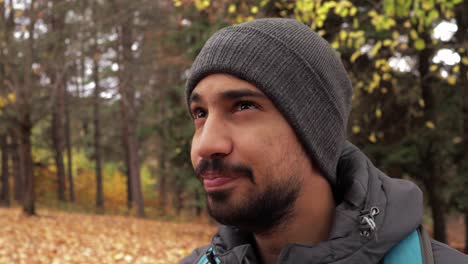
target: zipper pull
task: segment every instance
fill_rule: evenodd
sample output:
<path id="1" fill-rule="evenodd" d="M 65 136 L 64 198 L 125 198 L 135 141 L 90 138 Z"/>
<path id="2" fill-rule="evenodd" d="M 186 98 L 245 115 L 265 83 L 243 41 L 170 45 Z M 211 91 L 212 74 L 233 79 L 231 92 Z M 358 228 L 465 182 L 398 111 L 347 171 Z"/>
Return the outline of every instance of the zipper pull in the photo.
<path id="1" fill-rule="evenodd" d="M 360 233 L 362 236 L 369 237 L 377 228 L 375 222 L 375 216 L 379 214 L 380 212 L 379 208 L 375 207 L 372 207 L 369 209 L 361 211 L 360 218 L 361 229 Z"/>

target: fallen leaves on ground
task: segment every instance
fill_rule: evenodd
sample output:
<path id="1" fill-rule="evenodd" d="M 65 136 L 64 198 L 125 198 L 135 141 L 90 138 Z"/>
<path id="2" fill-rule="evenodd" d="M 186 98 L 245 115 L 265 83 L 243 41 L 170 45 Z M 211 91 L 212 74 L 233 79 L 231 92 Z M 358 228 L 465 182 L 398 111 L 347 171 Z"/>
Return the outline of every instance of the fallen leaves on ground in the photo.
<path id="1" fill-rule="evenodd" d="M 27 264 L 44 263 L 58 264 L 63 263 L 177 263 L 180 259 L 189 254 L 194 248 L 208 243 L 212 235 L 215 231 L 215 227 L 205 224 L 183 223 L 177 223 L 140 219 L 131 217 L 91 215 L 39 210 L 37 217 L 25 217 L 19 209 L 0 209 L 0 263 L 23 263 Z"/>

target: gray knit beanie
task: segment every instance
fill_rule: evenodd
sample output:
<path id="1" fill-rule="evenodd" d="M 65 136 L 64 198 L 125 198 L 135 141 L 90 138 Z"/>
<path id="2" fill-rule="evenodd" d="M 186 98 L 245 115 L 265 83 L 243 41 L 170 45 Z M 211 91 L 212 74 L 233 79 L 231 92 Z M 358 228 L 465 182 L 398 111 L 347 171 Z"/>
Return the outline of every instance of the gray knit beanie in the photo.
<path id="1" fill-rule="evenodd" d="M 352 87 L 342 63 L 336 53 L 326 41 L 304 24 L 292 19 L 269 18 L 256 20 L 224 28 L 214 34 L 206 43 L 193 63 L 186 86 L 186 92 L 187 102 L 194 87 L 205 77 L 214 73 L 227 73 L 249 82 L 265 93 L 284 116 L 294 130 L 315 166 L 320 170 L 333 187 L 336 183 L 336 168 L 343 147 L 345 143 L 347 122 L 351 105 Z"/>

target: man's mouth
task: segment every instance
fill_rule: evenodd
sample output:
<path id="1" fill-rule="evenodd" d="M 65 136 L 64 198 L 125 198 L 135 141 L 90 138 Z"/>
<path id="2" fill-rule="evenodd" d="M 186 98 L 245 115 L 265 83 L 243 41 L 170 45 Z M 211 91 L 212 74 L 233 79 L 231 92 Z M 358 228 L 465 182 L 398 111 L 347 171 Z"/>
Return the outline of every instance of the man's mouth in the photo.
<path id="1" fill-rule="evenodd" d="M 211 172 L 209 173 L 205 173 L 201 175 L 201 177 L 205 191 L 211 191 L 222 188 L 228 183 L 236 179 L 238 177 L 231 177 L 215 172 Z"/>

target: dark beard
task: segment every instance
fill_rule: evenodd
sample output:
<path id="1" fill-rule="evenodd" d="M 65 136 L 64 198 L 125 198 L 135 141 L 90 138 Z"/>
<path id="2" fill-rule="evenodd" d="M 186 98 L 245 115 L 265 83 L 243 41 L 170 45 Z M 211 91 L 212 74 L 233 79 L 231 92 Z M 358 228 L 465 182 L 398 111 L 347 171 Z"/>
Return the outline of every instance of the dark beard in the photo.
<path id="1" fill-rule="evenodd" d="M 248 193 L 250 199 L 243 203 L 235 204 L 229 201 L 232 190 L 212 192 L 206 194 L 207 198 L 208 211 L 211 216 L 220 223 L 226 225 L 235 226 L 244 231 L 251 232 L 258 234 L 271 232 L 278 228 L 292 216 L 292 210 L 301 188 L 301 179 L 297 176 L 293 176 L 286 182 L 271 183 L 262 193 Z"/>

